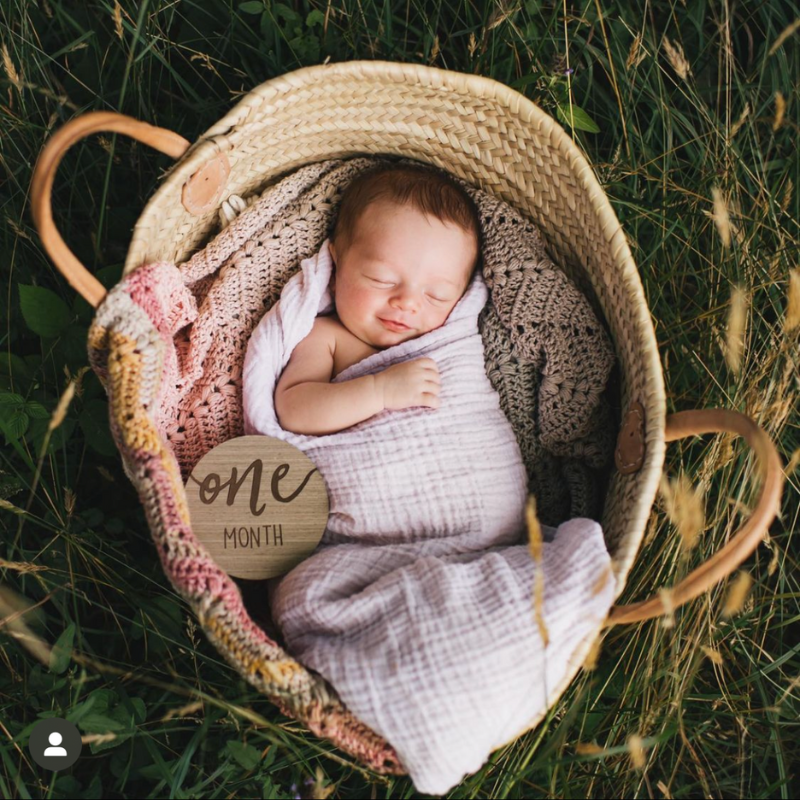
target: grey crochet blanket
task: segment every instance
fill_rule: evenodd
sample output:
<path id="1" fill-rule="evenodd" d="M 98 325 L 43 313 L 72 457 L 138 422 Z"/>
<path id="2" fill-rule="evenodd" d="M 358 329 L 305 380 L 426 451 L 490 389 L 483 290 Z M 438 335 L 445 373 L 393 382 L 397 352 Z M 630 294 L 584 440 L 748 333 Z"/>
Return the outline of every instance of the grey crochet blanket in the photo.
<path id="1" fill-rule="evenodd" d="M 605 475 L 613 450 L 613 422 L 603 394 L 615 359 L 610 340 L 584 295 L 549 258 L 538 229 L 504 201 L 459 180 L 477 205 L 482 226 L 482 271 L 491 298 L 479 316 L 479 328 L 484 344 L 486 373 L 513 428 L 528 475 L 528 490 L 536 497 L 539 519 L 551 527 L 580 516 L 600 520 Z M 259 197 L 249 198 L 246 204 L 269 198 L 251 224 L 234 226 L 242 244 L 253 235 L 252 225 L 265 226 L 259 238 L 265 252 L 243 252 L 234 256 L 260 263 L 255 278 L 269 281 L 264 300 L 267 308 L 277 300 L 284 284 L 299 267 L 300 261 L 311 256 L 332 233 L 342 192 L 358 173 L 378 164 L 407 161 L 385 157 L 361 157 L 344 160 L 331 160 L 308 165 L 280 179 Z M 218 260 L 227 237 L 221 236 L 189 261 L 187 272 L 203 273 L 205 260 Z M 235 197 L 222 205 L 223 224 L 232 220 L 246 205 Z M 192 291 L 201 295 L 204 287 L 195 286 Z M 238 242 L 230 241 L 226 246 L 236 248 Z"/>

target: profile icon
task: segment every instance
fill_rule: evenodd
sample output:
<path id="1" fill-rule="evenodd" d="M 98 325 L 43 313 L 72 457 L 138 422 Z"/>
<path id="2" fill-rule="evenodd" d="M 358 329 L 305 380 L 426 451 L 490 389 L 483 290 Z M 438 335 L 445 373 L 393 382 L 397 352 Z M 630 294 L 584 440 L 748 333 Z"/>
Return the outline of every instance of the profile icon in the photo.
<path id="1" fill-rule="evenodd" d="M 70 721 L 56 717 L 47 717 L 41 719 L 33 726 L 28 743 L 28 749 L 32 758 L 40 767 L 53 771 L 65 770 L 72 766 L 79 758 L 82 748 L 82 739 L 79 731 L 75 724 Z"/>
<path id="2" fill-rule="evenodd" d="M 66 757 L 68 754 L 66 749 L 60 746 L 63 739 L 61 734 L 56 731 L 49 734 L 48 739 L 51 746 L 45 749 L 43 756 L 49 756 Z"/>

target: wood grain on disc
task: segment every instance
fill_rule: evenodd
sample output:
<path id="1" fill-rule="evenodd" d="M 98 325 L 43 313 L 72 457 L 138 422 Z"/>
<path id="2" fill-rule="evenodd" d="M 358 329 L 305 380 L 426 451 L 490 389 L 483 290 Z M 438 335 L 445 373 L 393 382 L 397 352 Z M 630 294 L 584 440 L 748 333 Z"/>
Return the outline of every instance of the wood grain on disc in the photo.
<path id="1" fill-rule="evenodd" d="M 328 519 L 329 503 L 323 478 L 311 460 L 300 450 L 279 439 L 261 435 L 236 437 L 212 449 L 198 463 L 186 483 L 186 489 L 193 532 L 219 566 L 232 576 L 247 579 L 263 579 L 284 574 L 311 554 L 321 540 Z"/>

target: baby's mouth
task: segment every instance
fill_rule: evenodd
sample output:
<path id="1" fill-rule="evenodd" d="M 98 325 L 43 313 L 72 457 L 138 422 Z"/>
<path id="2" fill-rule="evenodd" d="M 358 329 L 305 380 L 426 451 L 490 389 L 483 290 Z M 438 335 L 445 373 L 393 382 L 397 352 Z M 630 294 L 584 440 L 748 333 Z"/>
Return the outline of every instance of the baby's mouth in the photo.
<path id="1" fill-rule="evenodd" d="M 378 318 L 385 327 L 390 330 L 396 332 L 402 332 L 412 330 L 409 326 L 391 320 L 387 320 L 382 318 Z"/>

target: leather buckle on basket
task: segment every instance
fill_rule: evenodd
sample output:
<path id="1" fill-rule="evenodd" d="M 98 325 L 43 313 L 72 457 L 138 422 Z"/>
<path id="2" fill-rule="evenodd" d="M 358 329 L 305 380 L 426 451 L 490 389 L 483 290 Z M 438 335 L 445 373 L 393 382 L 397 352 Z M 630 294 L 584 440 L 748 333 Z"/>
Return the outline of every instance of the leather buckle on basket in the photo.
<path id="1" fill-rule="evenodd" d="M 217 156 L 207 162 L 187 180 L 183 187 L 182 196 L 182 204 L 187 211 L 196 216 L 200 216 L 217 207 L 222 198 L 231 168 L 228 160 L 224 153 L 219 153 Z"/>
<path id="2" fill-rule="evenodd" d="M 618 471 L 622 474 L 631 474 L 637 472 L 642 466 L 646 449 L 645 444 L 645 413 L 642 404 L 635 400 L 631 405 L 626 415 L 619 432 L 615 452 L 615 461 Z"/>

